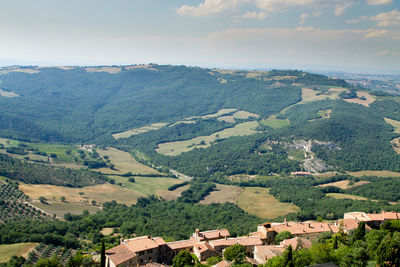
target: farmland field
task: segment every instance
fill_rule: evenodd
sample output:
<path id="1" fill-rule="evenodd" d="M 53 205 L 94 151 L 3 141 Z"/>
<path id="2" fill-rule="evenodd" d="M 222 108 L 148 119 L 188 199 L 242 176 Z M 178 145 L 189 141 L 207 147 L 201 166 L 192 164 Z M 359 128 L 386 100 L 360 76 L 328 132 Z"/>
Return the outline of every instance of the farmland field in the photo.
<path id="1" fill-rule="evenodd" d="M 376 99 L 367 92 L 356 91 L 358 98 L 347 99 L 343 99 L 347 102 L 350 103 L 362 104 L 361 105 L 369 107 L 369 105 L 375 101 Z M 360 99 L 360 98 L 364 98 L 365 99 Z"/>
<path id="2" fill-rule="evenodd" d="M 187 185 L 180 187 L 172 191 L 166 190 L 157 190 L 156 193 L 157 196 L 160 197 L 166 201 L 171 201 L 175 200 L 180 197 L 182 192 L 186 190 L 190 187 L 190 185 Z"/>
<path id="3" fill-rule="evenodd" d="M 142 196 L 147 196 L 156 194 L 158 190 L 167 190 L 171 186 L 178 183 L 182 183 L 182 180 L 172 178 L 154 177 L 134 177 L 135 181 L 134 183 L 128 181 L 128 177 L 114 176 L 110 178 L 114 178 L 116 183 L 121 183 L 124 188 L 129 191 L 134 191 Z"/>
<path id="4" fill-rule="evenodd" d="M 335 193 L 327 193 L 326 196 L 331 197 L 338 199 L 343 199 L 360 200 L 369 200 L 368 198 L 360 196 L 351 195 L 347 194 Z"/>
<path id="5" fill-rule="evenodd" d="M 250 121 L 248 122 L 240 123 L 231 128 L 228 128 L 218 132 L 216 132 L 208 136 L 199 136 L 189 140 L 173 142 L 169 142 L 160 144 L 156 150 L 158 153 L 171 156 L 175 156 L 185 152 L 187 152 L 196 148 L 205 148 L 211 146 L 214 141 L 234 136 L 238 136 L 249 135 L 257 133 L 255 129 L 259 126 L 257 121 Z"/>
<path id="6" fill-rule="evenodd" d="M 217 188 L 213 191 L 201 201 L 200 200 L 200 204 L 222 203 L 226 203 L 227 202 L 232 203 L 236 203 L 240 195 L 243 191 L 241 187 L 229 185 L 216 184 Z"/>
<path id="7" fill-rule="evenodd" d="M 47 213 L 51 215 L 56 214 L 57 217 L 63 218 L 64 214 L 69 213 L 77 215 L 82 213 L 85 210 L 89 211 L 89 213 L 96 213 L 96 212 L 101 210 L 99 206 L 88 205 L 80 203 L 72 203 L 56 201 L 48 201 L 47 205 L 38 201 L 36 201 L 31 204 L 43 210 Z"/>
<path id="8" fill-rule="evenodd" d="M 119 133 L 114 134 L 112 135 L 115 139 L 128 138 L 134 135 L 136 135 L 148 132 L 148 131 L 157 130 L 169 124 L 167 123 L 156 123 L 138 128 L 130 129 L 126 131 Z"/>
<path id="9" fill-rule="evenodd" d="M 323 187 L 332 186 L 337 187 L 341 189 L 348 189 L 354 187 L 359 186 L 370 183 L 371 182 L 365 181 L 360 181 L 355 183 L 351 185 L 349 180 L 341 180 L 343 181 L 339 181 L 325 184 L 318 185 L 317 187 Z"/>
<path id="10" fill-rule="evenodd" d="M 281 128 L 290 125 L 290 123 L 288 119 L 278 119 L 277 120 L 276 115 L 272 115 L 266 119 L 261 120 L 260 123 L 265 126 L 268 126 L 275 129 L 277 128 Z"/>
<path id="11" fill-rule="evenodd" d="M 284 203 L 280 202 L 271 195 L 269 193 L 269 188 L 251 187 L 247 187 L 244 191 L 239 197 L 237 205 L 244 210 L 249 213 L 257 216 L 261 218 L 270 219 L 285 215 L 292 212 L 298 212 L 300 209 L 296 206 L 288 203 Z"/>
<path id="12" fill-rule="evenodd" d="M 400 121 L 398 121 L 388 118 L 384 118 L 385 121 L 390 124 L 394 127 L 394 131 L 392 132 L 396 133 L 400 133 Z"/>
<path id="13" fill-rule="evenodd" d="M 60 200 L 61 196 L 65 197 L 67 202 L 84 203 L 88 202 L 89 204 L 94 199 L 98 204 L 108 201 L 116 200 L 117 202 L 124 203 L 128 205 L 136 203 L 137 199 L 140 197 L 144 197 L 145 195 L 116 185 L 104 184 L 79 188 L 73 188 L 60 186 L 46 185 L 33 185 L 20 183 L 19 189 L 31 198 L 37 200 L 40 196 L 44 196 L 46 199 L 51 200 L 53 199 Z"/>
<path id="14" fill-rule="evenodd" d="M 39 244 L 37 243 L 18 243 L 14 244 L 0 245 L 0 263 L 2 263 L 6 262 L 13 256 L 22 256 L 26 258 L 30 251 L 31 251 Z"/>
<path id="15" fill-rule="evenodd" d="M 386 177 L 400 177 L 400 172 L 386 171 L 359 171 L 357 172 L 347 172 L 347 174 L 357 177 L 368 176 Z"/>
<path id="16" fill-rule="evenodd" d="M 154 169 L 147 166 L 138 162 L 127 152 L 123 151 L 110 147 L 105 150 L 98 149 L 97 151 L 103 158 L 106 154 L 115 166 L 114 170 L 107 168 L 102 168 L 98 169 L 101 173 L 106 174 L 124 174 L 130 172 L 133 174 L 161 174 Z"/>

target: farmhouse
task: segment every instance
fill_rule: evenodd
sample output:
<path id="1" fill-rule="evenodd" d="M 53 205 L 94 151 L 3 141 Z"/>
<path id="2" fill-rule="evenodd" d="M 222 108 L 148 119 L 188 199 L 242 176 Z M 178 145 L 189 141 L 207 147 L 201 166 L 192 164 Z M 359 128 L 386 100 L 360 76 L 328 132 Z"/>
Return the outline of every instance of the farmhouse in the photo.
<path id="1" fill-rule="evenodd" d="M 345 213 L 344 215 L 344 219 L 353 219 L 357 221 L 363 221 L 369 226 L 372 228 L 376 228 L 378 227 L 386 221 L 391 220 L 399 220 L 400 218 L 400 213 L 383 211 L 380 213 L 376 213 L 368 214 L 364 212 L 353 212 Z"/>

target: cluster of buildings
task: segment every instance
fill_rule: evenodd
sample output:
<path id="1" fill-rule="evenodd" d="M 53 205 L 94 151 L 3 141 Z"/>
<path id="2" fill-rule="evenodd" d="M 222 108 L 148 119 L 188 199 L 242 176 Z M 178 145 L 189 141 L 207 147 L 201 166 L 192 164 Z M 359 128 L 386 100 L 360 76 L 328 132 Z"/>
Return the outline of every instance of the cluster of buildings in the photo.
<path id="1" fill-rule="evenodd" d="M 246 236 L 240 237 L 231 237 L 228 229 L 220 229 L 200 232 L 197 228 L 189 239 L 185 240 L 170 242 L 166 242 L 160 237 L 145 236 L 128 239 L 121 239 L 120 244 L 106 251 L 106 267 L 122 267 L 146 265 L 148 267 L 161 267 L 167 264 L 171 264 L 173 259 L 180 251 L 185 250 L 190 253 L 196 255 L 200 262 L 204 262 L 207 258 L 215 256 L 222 255 L 224 249 L 233 245 L 238 244 L 242 245 L 246 251 L 247 261 L 254 265 L 263 264 L 269 259 L 282 254 L 285 249 L 289 246 L 293 248 L 309 248 L 321 233 L 327 232 L 336 233 L 340 231 L 347 233 L 357 228 L 361 221 L 365 222 L 367 229 L 379 227 L 384 222 L 390 220 L 396 220 L 400 219 L 400 213 L 384 211 L 380 213 L 369 214 L 362 212 L 356 212 L 346 213 L 343 219 L 331 223 L 310 221 L 304 222 L 294 222 L 285 220 L 281 223 L 265 223 L 257 227 L 257 232 L 250 233 Z M 274 244 L 276 235 L 287 230 L 292 234 L 293 238 L 284 240 L 278 245 Z M 228 262 L 224 261 L 219 263 L 216 267 L 229 266 Z"/>

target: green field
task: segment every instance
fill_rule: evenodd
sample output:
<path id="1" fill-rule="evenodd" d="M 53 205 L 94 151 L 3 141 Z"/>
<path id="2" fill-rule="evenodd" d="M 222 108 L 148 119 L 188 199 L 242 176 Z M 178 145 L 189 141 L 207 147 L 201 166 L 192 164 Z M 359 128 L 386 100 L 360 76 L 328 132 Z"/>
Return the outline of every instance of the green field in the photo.
<path id="1" fill-rule="evenodd" d="M 303 150 L 293 149 L 289 149 L 288 152 L 289 156 L 294 158 L 296 160 L 301 161 L 305 159 L 304 152 Z"/>
<path id="2" fill-rule="evenodd" d="M 2 263 L 6 262 L 13 256 L 22 256 L 26 258 L 30 251 L 31 251 L 39 244 L 37 243 L 18 243 L 14 244 L 0 245 L 0 263 Z"/>
<path id="3" fill-rule="evenodd" d="M 269 188 L 251 187 L 246 187 L 243 193 L 239 197 L 237 204 L 238 206 L 250 214 L 255 215 L 261 218 L 267 219 L 271 219 L 288 214 L 288 213 L 300 211 L 300 208 L 292 204 L 279 202 L 276 198 L 269 194 Z"/>
<path id="4" fill-rule="evenodd" d="M 128 181 L 128 177 L 114 176 L 109 177 L 115 179 L 115 183 L 121 183 L 124 188 L 135 191 L 148 196 L 151 195 L 156 195 L 158 190 L 167 190 L 171 186 L 182 182 L 182 180 L 172 178 L 154 177 L 134 177 L 135 181 L 134 183 Z"/>
<path id="5" fill-rule="evenodd" d="M 49 214 L 51 215 L 56 214 L 57 217 L 62 218 L 67 213 L 76 214 L 74 215 L 82 214 L 82 212 L 86 210 L 90 213 L 95 213 L 101 210 L 100 207 L 78 203 L 71 203 L 65 202 L 67 203 L 56 201 L 48 201 L 48 204 L 44 204 L 40 202 L 37 202 L 31 203 L 35 206 L 43 210 Z"/>
<path id="6" fill-rule="evenodd" d="M 358 200 L 362 200 L 366 201 L 369 200 L 368 198 L 360 196 L 351 195 L 347 194 L 335 193 L 327 193 L 326 196 L 338 199 L 345 199 Z"/>
<path id="7" fill-rule="evenodd" d="M 240 136 L 249 135 L 257 133 L 257 130 L 255 130 L 259 125 L 257 121 L 250 121 L 248 122 L 240 123 L 231 128 L 228 128 L 218 132 L 216 132 L 208 136 L 199 136 L 189 140 L 173 142 L 169 142 L 160 144 L 156 150 L 158 153 L 171 156 L 175 156 L 185 152 L 187 152 L 196 148 L 205 148 L 211 146 L 213 142 L 219 139 L 223 139 L 234 136 Z"/>
<path id="8" fill-rule="evenodd" d="M 134 159 L 130 153 L 116 149 L 108 146 L 105 150 L 98 149 L 97 151 L 104 159 L 104 156 L 108 156 L 112 163 L 115 165 L 114 170 L 112 170 L 109 168 L 102 168 L 98 169 L 101 173 L 106 174 L 112 174 L 116 175 L 123 174 L 130 172 L 134 174 L 160 174 L 158 171 L 145 165 L 138 162 Z"/>
<path id="9" fill-rule="evenodd" d="M 284 127 L 290 125 L 290 124 L 289 120 L 285 119 L 278 119 L 277 120 L 276 115 L 271 115 L 269 118 L 261 120 L 260 122 L 262 125 L 270 127 L 275 129 Z"/>

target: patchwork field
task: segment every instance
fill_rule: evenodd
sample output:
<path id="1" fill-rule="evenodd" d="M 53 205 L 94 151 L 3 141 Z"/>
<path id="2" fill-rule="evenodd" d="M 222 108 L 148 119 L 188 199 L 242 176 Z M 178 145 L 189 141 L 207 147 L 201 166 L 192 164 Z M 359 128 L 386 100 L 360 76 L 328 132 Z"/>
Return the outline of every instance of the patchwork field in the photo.
<path id="1" fill-rule="evenodd" d="M 394 127 L 394 131 L 392 132 L 396 133 L 400 133 L 400 122 L 389 118 L 384 118 L 385 122 L 386 122 L 390 124 Z"/>
<path id="2" fill-rule="evenodd" d="M 111 135 L 115 138 L 114 139 L 128 138 L 134 135 L 136 135 L 148 132 L 148 131 L 157 130 L 169 124 L 167 123 L 155 123 L 150 125 L 137 128 L 130 129 L 126 131 L 118 133 Z"/>
<path id="3" fill-rule="evenodd" d="M 397 154 L 400 154 L 400 138 L 396 138 L 392 140 L 391 139 L 390 143 L 392 147 Z"/>
<path id="4" fill-rule="evenodd" d="M 101 173 L 106 174 L 115 174 L 113 175 L 124 174 L 130 172 L 133 174 L 160 174 L 158 171 L 152 168 L 138 162 L 132 157 L 130 153 L 116 149 L 116 148 L 109 147 L 105 150 L 98 149 L 97 151 L 103 158 L 107 155 L 111 161 L 115 166 L 114 171 L 109 168 L 102 168 L 98 169 Z"/>
<path id="5" fill-rule="evenodd" d="M 107 201 L 117 200 L 117 202 L 124 203 L 128 205 L 136 203 L 137 199 L 140 197 L 145 197 L 146 195 L 115 185 L 107 184 L 98 185 L 79 188 L 73 188 L 49 185 L 36 185 L 20 183 L 20 189 L 31 198 L 35 200 L 42 196 L 49 200 L 60 200 L 61 196 L 65 197 L 67 202 L 80 204 L 85 203 L 89 203 L 93 200 L 100 204 Z"/>
<path id="6" fill-rule="evenodd" d="M 337 187 L 341 189 L 348 189 L 350 188 L 359 186 L 370 183 L 371 182 L 365 181 L 361 181 L 351 184 L 349 180 L 341 180 L 343 181 L 339 181 L 325 184 L 318 185 L 317 187 L 325 187 L 332 186 Z"/>
<path id="7" fill-rule="evenodd" d="M 39 244 L 37 243 L 18 243 L 14 244 L 0 245 L 0 263 L 2 263 L 6 262 L 13 256 L 22 256 L 26 258 L 31 251 Z"/>
<path id="8" fill-rule="evenodd" d="M 86 210 L 90 213 L 92 214 L 97 212 L 101 210 L 101 208 L 97 206 L 90 205 L 78 203 L 66 203 L 58 201 L 50 201 L 49 200 L 47 204 L 42 203 L 38 201 L 35 201 L 31 204 L 43 210 L 47 213 L 51 215 L 55 213 L 57 217 L 62 218 L 67 213 L 76 214 L 74 215 L 82 214 L 82 212 Z"/>
<path id="9" fill-rule="evenodd" d="M 249 213 L 257 216 L 261 218 L 270 219 L 285 215 L 292 212 L 297 212 L 301 209 L 294 205 L 288 203 L 284 203 L 280 202 L 271 195 L 269 193 L 269 188 L 251 187 L 247 187 L 244 191 L 239 197 L 237 204 L 238 206 Z"/>
<path id="10" fill-rule="evenodd" d="M 349 103 L 354 103 L 363 105 L 369 107 L 369 105 L 375 101 L 376 99 L 367 92 L 356 91 L 358 92 L 356 92 L 358 97 L 359 98 L 345 99 L 344 100 Z"/>
<path id="11" fill-rule="evenodd" d="M 141 195 L 141 196 L 145 196 L 156 195 L 159 190 L 167 190 L 171 186 L 178 183 L 182 183 L 182 180 L 172 178 L 154 177 L 134 177 L 135 181 L 134 183 L 128 181 L 128 177 L 115 176 L 110 177 L 114 179 L 116 183 L 121 183 L 124 188 L 122 188 Z"/>
<path id="12" fill-rule="evenodd" d="M 156 150 L 158 153 L 171 156 L 175 156 L 180 154 L 194 149 L 195 148 L 205 148 L 211 146 L 213 142 L 217 141 L 219 139 L 223 139 L 234 136 L 238 136 L 249 135 L 257 133 L 255 129 L 259 126 L 257 121 L 250 121 L 248 122 L 240 123 L 231 128 L 228 128 L 218 132 L 216 132 L 208 136 L 200 136 L 189 140 L 173 142 L 164 143 L 160 144 Z"/>
<path id="13" fill-rule="evenodd" d="M 228 185 L 216 184 L 217 188 L 217 189 L 213 191 L 201 201 L 200 200 L 200 204 L 222 203 L 226 203 L 227 202 L 232 203 L 236 203 L 241 193 L 244 191 L 243 188 L 236 186 Z"/>
<path id="14" fill-rule="evenodd" d="M 190 186 L 191 185 L 186 185 L 181 187 L 180 187 L 172 191 L 166 190 L 157 190 L 156 193 L 157 196 L 167 201 L 171 201 L 175 200 L 180 197 L 183 191 L 187 190 Z"/>
<path id="15" fill-rule="evenodd" d="M 268 126 L 275 129 L 277 128 L 281 128 L 290 125 L 290 123 L 288 119 L 278 119 L 277 120 L 276 115 L 272 115 L 266 119 L 261 120 L 260 123 L 265 126 Z"/>
<path id="16" fill-rule="evenodd" d="M 365 200 L 365 201 L 369 200 L 368 198 L 360 196 L 351 195 L 347 194 L 335 193 L 327 193 L 326 196 L 331 197 L 338 199 L 343 199 L 360 200 Z"/>
<path id="17" fill-rule="evenodd" d="M 89 67 L 84 69 L 88 72 L 107 72 L 113 74 L 117 73 L 121 71 L 121 67 Z"/>
<path id="18" fill-rule="evenodd" d="M 357 177 L 368 176 L 386 177 L 400 177 L 400 172 L 384 171 L 359 171 L 357 172 L 347 172 L 347 174 Z"/>

